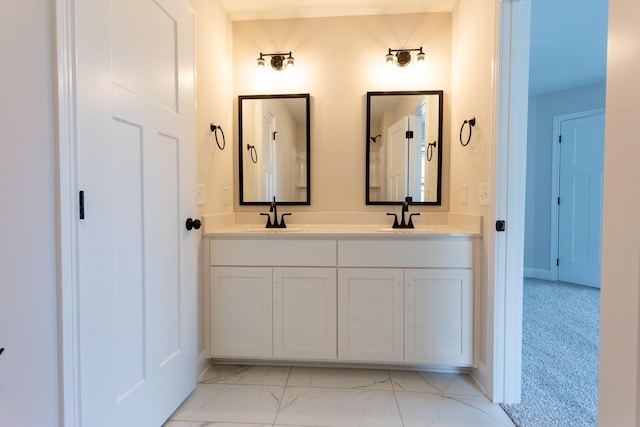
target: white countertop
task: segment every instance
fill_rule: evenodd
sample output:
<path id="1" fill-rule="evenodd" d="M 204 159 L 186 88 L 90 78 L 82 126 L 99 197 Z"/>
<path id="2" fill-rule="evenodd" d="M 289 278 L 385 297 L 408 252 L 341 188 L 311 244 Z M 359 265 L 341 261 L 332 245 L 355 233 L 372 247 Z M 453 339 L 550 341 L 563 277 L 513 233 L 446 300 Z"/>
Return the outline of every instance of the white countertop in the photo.
<path id="1" fill-rule="evenodd" d="M 418 236 L 422 238 L 431 236 L 468 237 L 476 237 L 481 235 L 477 230 L 458 228 L 447 225 L 417 226 L 413 229 L 394 229 L 389 225 L 363 225 L 321 224 L 297 224 L 288 226 L 284 229 L 272 228 L 268 229 L 262 224 L 238 224 L 221 228 L 207 229 L 204 235 L 211 237 L 292 237 L 312 237 L 335 238 L 344 237 L 373 237 L 386 238 L 390 236 L 405 237 Z"/>

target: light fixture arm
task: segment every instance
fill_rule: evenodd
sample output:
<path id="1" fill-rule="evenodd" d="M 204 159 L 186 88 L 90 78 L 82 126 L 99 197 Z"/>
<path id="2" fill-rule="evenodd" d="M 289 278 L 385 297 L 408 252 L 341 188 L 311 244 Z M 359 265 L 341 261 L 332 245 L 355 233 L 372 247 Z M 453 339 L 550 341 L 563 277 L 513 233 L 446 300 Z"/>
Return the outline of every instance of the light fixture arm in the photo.
<path id="1" fill-rule="evenodd" d="M 391 54 L 394 52 L 414 52 L 416 51 L 420 53 L 418 54 L 423 54 L 423 48 L 421 47 L 417 48 L 409 49 L 393 49 L 389 48 L 389 54 Z"/>

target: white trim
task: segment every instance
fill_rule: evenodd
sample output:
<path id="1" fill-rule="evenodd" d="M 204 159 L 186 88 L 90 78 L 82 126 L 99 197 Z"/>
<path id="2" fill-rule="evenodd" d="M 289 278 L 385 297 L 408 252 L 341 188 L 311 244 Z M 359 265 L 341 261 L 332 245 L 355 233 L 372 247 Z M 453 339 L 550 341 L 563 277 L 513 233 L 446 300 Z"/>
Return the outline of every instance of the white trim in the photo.
<path id="1" fill-rule="evenodd" d="M 557 281 L 559 272 L 556 261 L 559 255 L 558 253 L 559 219 L 559 210 L 557 200 L 559 195 L 560 155 L 560 144 L 558 143 L 560 134 L 561 122 L 573 119 L 598 115 L 606 113 L 604 108 L 598 109 L 588 110 L 574 113 L 555 116 L 553 118 L 552 162 L 551 170 L 552 170 L 551 196 L 550 241 L 550 276 L 549 280 Z"/>
<path id="2" fill-rule="evenodd" d="M 550 270 L 539 269 L 535 268 L 525 268 L 524 271 L 524 277 L 527 278 L 531 278 L 545 280 L 553 281 L 552 276 Z"/>
<path id="3" fill-rule="evenodd" d="M 60 421 L 65 427 L 80 426 L 80 387 L 78 285 L 78 250 L 77 197 L 76 130 L 75 78 L 74 0 L 56 0 L 55 7 L 56 51 L 57 111 L 57 227 L 58 256 L 57 263 L 58 301 L 60 412 Z"/>
<path id="4" fill-rule="evenodd" d="M 489 283 L 494 284 L 493 307 L 494 319 L 493 372 L 494 386 L 493 401 L 515 404 L 520 401 L 521 389 L 522 313 L 525 193 L 526 179 L 526 151 L 528 108 L 528 79 L 531 5 L 529 0 L 515 1 L 501 1 L 500 6 L 499 37 L 499 55 L 496 142 L 494 157 L 496 161 L 492 178 L 496 196 L 491 219 L 506 219 L 507 229 L 506 233 L 496 233 L 493 248 L 494 261 Z"/>

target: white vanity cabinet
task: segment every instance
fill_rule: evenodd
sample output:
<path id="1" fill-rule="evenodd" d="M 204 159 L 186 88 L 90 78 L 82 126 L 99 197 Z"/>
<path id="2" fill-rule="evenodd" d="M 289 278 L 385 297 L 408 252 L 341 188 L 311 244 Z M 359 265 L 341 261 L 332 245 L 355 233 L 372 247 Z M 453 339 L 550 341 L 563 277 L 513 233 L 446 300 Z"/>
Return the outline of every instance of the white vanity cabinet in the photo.
<path id="1" fill-rule="evenodd" d="M 215 357 L 300 359 L 309 360 L 336 360 L 336 279 L 335 258 L 336 242 L 329 240 L 310 241 L 306 240 L 229 240 L 211 240 L 210 293 L 210 356 Z"/>
<path id="2" fill-rule="evenodd" d="M 386 361 L 459 366 L 471 366 L 473 362 L 473 320 L 472 241 L 468 239 L 447 238 L 399 241 L 345 240 L 338 243 L 338 284 L 339 306 L 338 332 L 339 340 L 338 351 L 339 359 L 365 362 Z"/>
<path id="3" fill-rule="evenodd" d="M 374 234 L 299 234 L 292 238 L 283 233 L 263 236 L 233 237 L 213 236 L 209 245 L 210 270 L 205 313 L 208 356 L 214 358 L 288 360 L 377 364 L 396 364 L 465 367 L 473 366 L 473 255 L 474 235 L 403 235 L 378 237 Z"/>

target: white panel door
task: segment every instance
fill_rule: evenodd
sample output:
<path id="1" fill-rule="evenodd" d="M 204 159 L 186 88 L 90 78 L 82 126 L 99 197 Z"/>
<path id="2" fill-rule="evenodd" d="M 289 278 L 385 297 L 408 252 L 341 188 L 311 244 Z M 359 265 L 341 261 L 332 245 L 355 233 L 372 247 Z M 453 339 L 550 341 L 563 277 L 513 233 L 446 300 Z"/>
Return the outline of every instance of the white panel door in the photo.
<path id="1" fill-rule="evenodd" d="M 194 15 L 187 3 L 181 0 L 88 0 L 76 3 L 77 89 L 77 144 L 78 188 L 84 192 L 85 210 L 78 227 L 79 287 L 80 423 L 87 426 L 160 426 L 195 387 L 197 366 L 196 281 L 198 234 L 185 230 L 185 220 L 196 213 L 195 189 Z"/>
<path id="2" fill-rule="evenodd" d="M 338 359 L 342 360 L 391 362 L 403 360 L 403 269 L 357 268 L 340 268 L 338 272 L 338 299 L 340 303 L 338 309 Z"/>
<path id="3" fill-rule="evenodd" d="M 560 155 L 560 199 L 558 214 L 558 280 L 596 287 L 600 287 L 603 177 L 604 135 L 604 114 L 591 116 L 562 121 L 560 130 L 561 134 Z"/>
<path id="4" fill-rule="evenodd" d="M 409 123 L 408 130 L 413 132 L 413 138 L 407 139 L 408 151 L 408 190 L 406 195 L 411 196 L 414 201 L 424 201 L 423 192 L 423 159 L 424 133 L 424 127 L 422 117 L 415 115 L 408 115 L 408 121 Z M 403 198 L 396 200 L 405 200 Z"/>
<path id="5" fill-rule="evenodd" d="M 407 117 L 403 117 L 387 130 L 387 139 L 388 143 L 387 154 L 388 175 L 387 180 L 387 190 L 388 200 L 393 201 L 403 201 L 406 194 L 407 188 L 408 150 L 406 135 L 408 128 L 408 121 Z"/>
<path id="6" fill-rule="evenodd" d="M 210 285 L 211 335 L 211 354 L 215 357 L 272 357 L 272 267 L 211 267 Z"/>
<path id="7" fill-rule="evenodd" d="M 276 119 L 275 114 L 270 110 L 265 102 L 261 102 L 261 116 L 260 121 L 261 125 L 260 132 L 260 145 L 261 149 L 258 154 L 261 171 L 261 189 L 258 201 L 270 201 L 276 194 L 276 185 L 275 187 L 277 169 L 276 164 L 276 147 L 274 135 L 275 135 Z"/>
<path id="8" fill-rule="evenodd" d="M 418 363 L 469 366 L 473 363 L 473 294 L 471 269 L 405 269 L 405 361 Z"/>
<path id="9" fill-rule="evenodd" d="M 336 360 L 336 323 L 337 319 L 336 306 L 336 268 L 274 268 L 273 275 L 273 353 L 274 357 L 288 358 L 293 359 Z"/>

